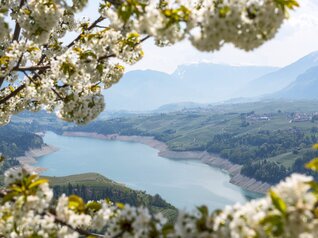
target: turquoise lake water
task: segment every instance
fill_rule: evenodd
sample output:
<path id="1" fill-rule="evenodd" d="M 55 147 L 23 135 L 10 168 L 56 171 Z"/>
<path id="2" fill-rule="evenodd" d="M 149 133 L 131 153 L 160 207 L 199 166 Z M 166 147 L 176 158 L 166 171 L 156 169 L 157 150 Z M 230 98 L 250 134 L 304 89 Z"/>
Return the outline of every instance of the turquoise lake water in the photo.
<path id="1" fill-rule="evenodd" d="M 206 204 L 212 209 L 222 208 L 233 203 L 246 201 L 245 192 L 238 187 L 229 183 L 230 176 L 220 170 L 199 162 L 182 160 L 180 161 L 171 160 L 158 156 L 158 151 L 148 146 L 137 143 L 114 141 L 109 141 L 90 138 L 73 137 L 69 137 L 57 135 L 51 132 L 47 132 L 44 138 L 45 143 L 58 147 L 58 151 L 52 154 L 39 158 L 36 165 L 48 169 L 42 174 L 50 176 L 62 176 L 90 172 L 97 172 L 117 182 L 122 183 L 131 188 L 145 191 L 150 194 L 158 194 L 173 205 L 181 209 L 193 210 L 198 205 Z"/>

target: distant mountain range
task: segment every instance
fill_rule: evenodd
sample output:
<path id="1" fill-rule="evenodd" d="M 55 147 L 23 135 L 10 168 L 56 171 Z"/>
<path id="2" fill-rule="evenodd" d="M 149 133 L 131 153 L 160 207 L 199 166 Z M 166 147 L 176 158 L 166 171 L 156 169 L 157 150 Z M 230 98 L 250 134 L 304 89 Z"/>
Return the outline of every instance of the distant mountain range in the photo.
<path id="1" fill-rule="evenodd" d="M 274 67 L 242 66 L 234 66 L 217 64 L 199 63 L 200 64 L 183 65 L 177 68 L 175 72 L 171 74 L 150 70 L 137 70 L 126 73 L 119 83 L 110 89 L 105 91 L 107 109 L 114 110 L 147 111 L 156 109 L 163 105 L 184 102 L 209 103 L 231 98 L 233 94 L 239 89 L 244 87 L 252 80 L 266 74 L 276 71 L 278 69 Z"/>
<path id="2" fill-rule="evenodd" d="M 209 104 L 204 104 L 189 102 L 180 102 L 182 103 L 178 103 L 166 104 L 162 106 L 157 109 L 152 111 L 152 112 L 157 113 L 167 113 L 172 112 L 185 110 L 197 108 L 205 108 L 209 106 Z"/>
<path id="3" fill-rule="evenodd" d="M 276 71 L 262 76 L 251 81 L 244 89 L 240 91 L 237 95 L 241 97 L 243 96 L 254 97 L 259 96 L 265 94 L 270 94 L 274 92 L 277 92 L 285 88 L 290 86 L 294 83 L 298 76 L 304 73 L 311 68 L 318 66 L 318 52 L 314 52 L 306 56 L 291 64 Z M 285 90 L 285 98 L 288 98 L 288 94 Z"/>
<path id="4" fill-rule="evenodd" d="M 151 70 L 138 70 L 127 72 L 118 84 L 109 89 L 104 91 L 106 102 L 106 112 L 102 114 L 105 118 L 110 112 L 117 115 L 119 113 L 124 115 L 128 112 L 167 112 L 191 108 L 204 107 L 212 103 L 233 103 L 248 102 L 266 99 L 267 100 L 275 99 L 294 100 L 314 100 L 318 99 L 318 51 L 305 56 L 293 63 L 282 68 L 272 67 L 250 66 L 235 66 L 222 64 L 204 63 L 200 63 L 184 65 L 179 66 L 172 74 Z M 8 85 L 3 84 L 2 88 Z"/>
<path id="5" fill-rule="evenodd" d="M 318 66 L 317 66 L 307 70 L 306 72 L 298 76 L 295 81 L 285 88 L 273 94 L 269 95 L 265 97 L 271 98 L 282 99 L 303 100 L 313 100 L 318 99 Z"/>
<path id="6" fill-rule="evenodd" d="M 282 68 L 247 66 L 234 66 L 218 64 L 202 63 L 179 66 L 174 73 L 170 74 L 150 70 L 140 71 L 131 71 L 126 74 L 119 84 L 110 89 L 106 95 L 106 99 L 111 110 L 149 111 L 162 112 L 167 112 L 191 108 L 204 107 L 209 104 L 218 102 L 233 103 L 245 102 L 261 100 L 281 99 L 288 100 L 314 100 L 318 99 L 318 52 L 315 52 L 303 57 L 295 62 Z"/>

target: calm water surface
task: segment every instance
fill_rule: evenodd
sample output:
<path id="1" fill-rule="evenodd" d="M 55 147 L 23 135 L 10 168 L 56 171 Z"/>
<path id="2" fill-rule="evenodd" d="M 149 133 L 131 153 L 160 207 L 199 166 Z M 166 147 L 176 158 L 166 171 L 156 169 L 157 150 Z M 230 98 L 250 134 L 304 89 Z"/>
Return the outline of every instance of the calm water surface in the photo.
<path id="1" fill-rule="evenodd" d="M 122 183 L 132 188 L 145 191 L 151 194 L 159 194 L 169 202 L 179 208 L 190 210 L 199 205 L 206 204 L 212 209 L 222 208 L 226 205 L 246 201 L 245 194 L 240 188 L 229 183 L 230 177 L 221 171 L 199 162 L 193 161 L 177 161 L 171 160 L 158 156 L 158 151 L 143 144 L 117 141 L 109 141 L 89 138 L 71 137 L 60 136 L 48 131 L 43 140 L 48 144 L 58 147 L 58 151 L 52 154 L 39 158 L 36 166 L 43 167 L 49 169 L 42 174 L 50 176 L 62 176 L 90 172 L 97 172 L 117 182 Z"/>

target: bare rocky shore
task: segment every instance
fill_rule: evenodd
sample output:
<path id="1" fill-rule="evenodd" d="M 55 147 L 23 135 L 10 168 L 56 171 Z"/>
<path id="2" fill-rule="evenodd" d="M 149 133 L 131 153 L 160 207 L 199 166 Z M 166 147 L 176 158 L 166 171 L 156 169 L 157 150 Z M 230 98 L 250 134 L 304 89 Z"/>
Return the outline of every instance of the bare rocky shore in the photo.
<path id="1" fill-rule="evenodd" d="M 234 164 L 228 160 L 224 159 L 217 155 L 206 152 L 198 151 L 184 151 L 180 152 L 176 151 L 170 151 L 165 143 L 156 140 L 152 137 L 140 136 L 126 136 L 115 134 L 108 135 L 104 135 L 96 133 L 82 132 L 64 132 L 63 134 L 64 136 L 85 137 L 89 137 L 98 139 L 111 140 L 115 140 L 127 142 L 133 142 L 145 144 L 154 148 L 158 150 L 158 154 L 162 157 L 177 160 L 183 160 L 187 159 L 192 160 L 199 160 L 211 166 L 219 168 L 227 172 L 231 177 L 230 182 L 244 189 L 249 191 L 263 194 L 267 192 L 270 187 L 270 184 L 261 182 L 251 178 L 241 175 L 241 165 Z"/>
<path id="2" fill-rule="evenodd" d="M 41 172 L 47 169 L 39 167 L 33 167 L 32 165 L 36 163 L 36 159 L 43 156 L 56 152 L 59 149 L 48 144 L 47 146 L 46 144 L 40 148 L 36 149 L 32 149 L 26 152 L 24 156 L 17 157 L 16 159 L 23 165 L 30 165 L 36 170 L 34 171 Z"/>

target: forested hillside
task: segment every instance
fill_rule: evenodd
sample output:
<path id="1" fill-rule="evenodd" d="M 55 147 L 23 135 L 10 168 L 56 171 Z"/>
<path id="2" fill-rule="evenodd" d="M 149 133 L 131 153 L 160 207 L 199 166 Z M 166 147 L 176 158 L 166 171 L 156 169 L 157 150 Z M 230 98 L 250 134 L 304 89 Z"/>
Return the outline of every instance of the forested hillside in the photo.
<path id="1" fill-rule="evenodd" d="M 134 190 L 108 179 L 101 175 L 93 173 L 88 173 L 86 174 L 82 174 L 63 177 L 48 177 L 50 184 L 53 188 L 54 194 L 57 197 L 62 194 L 71 195 L 73 194 L 81 196 L 85 201 L 94 200 L 99 200 L 108 199 L 113 202 L 128 204 L 135 206 L 143 206 L 149 208 L 152 213 L 162 212 L 171 222 L 176 219 L 177 209 L 157 195 L 152 196 L 141 191 Z"/>
<path id="2" fill-rule="evenodd" d="M 0 167 L 0 175 L 2 175 L 8 168 L 19 165 L 19 162 L 15 158 L 19 156 L 23 156 L 28 149 L 40 148 L 44 143 L 42 137 L 31 132 L 29 132 L 29 125 L 23 124 L 16 124 L 12 123 L 7 126 L 0 127 L 0 152 L 6 159 Z"/>
<path id="3" fill-rule="evenodd" d="M 27 150 L 35 148 L 40 148 L 44 143 L 42 137 L 33 133 L 29 131 L 25 125 L 21 124 L 12 124 L 4 127 L 0 127 L 0 151 L 5 157 L 12 158 L 24 155 Z"/>

